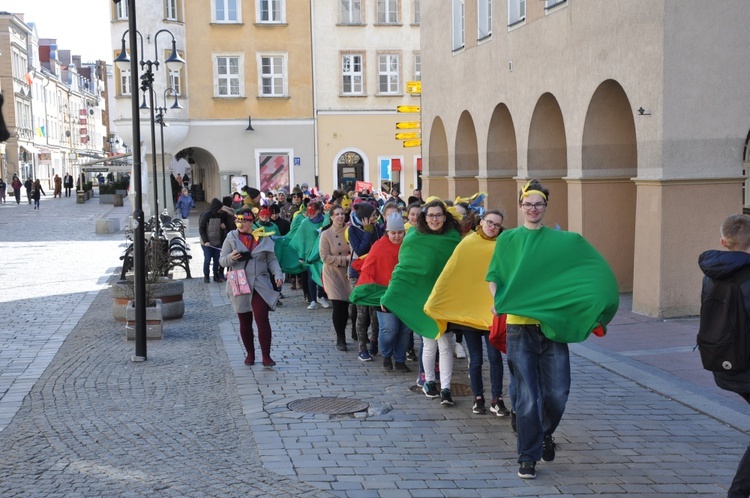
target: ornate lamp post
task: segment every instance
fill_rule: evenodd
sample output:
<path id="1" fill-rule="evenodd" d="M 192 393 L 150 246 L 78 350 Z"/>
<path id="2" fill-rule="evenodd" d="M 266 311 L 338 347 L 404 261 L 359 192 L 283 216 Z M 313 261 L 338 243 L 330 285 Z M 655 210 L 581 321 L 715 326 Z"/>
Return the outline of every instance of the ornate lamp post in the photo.
<path id="1" fill-rule="evenodd" d="M 134 214 L 135 233 L 134 248 L 135 296 L 136 325 L 135 353 L 131 361 L 147 361 L 146 334 L 146 295 L 144 215 L 142 205 L 142 172 L 141 165 L 139 100 L 134 87 L 131 91 L 132 125 L 133 141 L 134 189 L 136 196 Z M 138 37 L 141 37 L 141 54 L 143 54 L 143 38 L 137 31 L 136 0 L 127 0 L 129 28 L 122 36 L 122 49 L 120 54 L 114 61 L 121 70 L 130 70 L 131 76 L 139 74 L 139 62 L 136 56 L 131 61 L 127 54 L 124 36 L 129 33 L 129 47 L 134 48 L 137 56 Z M 141 69 L 146 68 L 146 72 L 141 77 L 143 91 L 149 90 L 151 101 L 151 124 L 153 149 L 155 150 L 154 138 L 153 91 L 153 66 L 158 70 L 159 63 L 156 39 L 160 33 L 169 31 L 160 29 L 154 37 L 155 51 L 155 61 L 140 60 Z M 175 36 L 169 33 L 172 37 L 172 54 L 165 62 L 170 69 L 180 69 L 184 63 L 177 53 Z M 122 0 L 113 0 L 116 4 Z M 154 150 L 152 157 L 156 158 Z"/>
<path id="2" fill-rule="evenodd" d="M 164 91 L 163 99 L 164 105 L 155 109 L 159 112 L 156 116 L 156 121 L 160 124 L 161 146 L 162 178 L 163 178 L 163 196 L 165 209 L 167 205 L 166 182 L 165 154 L 164 145 L 164 127 L 170 126 L 164 122 L 164 116 L 167 111 L 166 100 L 167 93 L 171 92 L 174 96 L 174 102 L 170 109 L 183 109 L 178 100 L 179 95 L 178 91 L 171 87 Z"/>

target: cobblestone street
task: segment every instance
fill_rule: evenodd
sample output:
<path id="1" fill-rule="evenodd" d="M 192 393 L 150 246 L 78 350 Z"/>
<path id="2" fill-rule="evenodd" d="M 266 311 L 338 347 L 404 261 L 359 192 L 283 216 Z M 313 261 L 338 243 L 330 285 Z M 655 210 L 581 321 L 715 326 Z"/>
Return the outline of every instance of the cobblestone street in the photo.
<path id="1" fill-rule="evenodd" d="M 125 234 L 94 235 L 97 217 L 117 217 L 124 228 L 128 209 L 97 204 L 96 198 L 78 206 L 74 198 L 46 199 L 36 212 L 28 204 L 0 206 L 0 296 L 0 455 L 0 496 L 340 496 L 344 497 L 525 496 L 723 496 L 749 439 L 744 431 L 750 426 L 745 405 L 703 382 L 705 375 L 692 376 L 677 369 L 686 361 L 648 362 L 657 354 L 688 354 L 694 321 L 664 322 L 620 312 L 606 341 L 592 339 L 571 349 L 573 387 L 566 414 L 555 436 L 559 449 L 554 463 L 540 462 L 536 481 L 518 479 L 515 440 L 508 418 L 471 414 L 471 397 L 456 395 L 456 407 L 445 408 L 412 390 L 418 365 L 410 361 L 411 373 L 383 372 L 379 355 L 369 364 L 358 361 L 351 340 L 349 353 L 336 351 L 329 309 L 307 310 L 300 291 L 285 290 L 285 305 L 272 314 L 274 370 L 245 366 L 236 321 L 221 284 L 204 284 L 200 277 L 185 281 L 185 318 L 165 323 L 163 341 L 148 341 L 148 362 L 131 363 L 134 344 L 125 340 L 124 324 L 112 320 L 112 298 L 106 282 L 114 280 Z M 368 403 L 368 411 L 339 415 L 313 414 L 289 409 L 290 402 L 318 397 L 344 398 Z M 192 276 L 201 277 L 202 254 L 196 242 L 198 208 L 191 217 L 189 236 L 193 246 Z M 468 385 L 467 360 L 455 360 L 454 385 Z M 645 342 L 640 335 L 668 337 L 670 344 Z M 631 336 L 644 342 L 621 346 Z"/>

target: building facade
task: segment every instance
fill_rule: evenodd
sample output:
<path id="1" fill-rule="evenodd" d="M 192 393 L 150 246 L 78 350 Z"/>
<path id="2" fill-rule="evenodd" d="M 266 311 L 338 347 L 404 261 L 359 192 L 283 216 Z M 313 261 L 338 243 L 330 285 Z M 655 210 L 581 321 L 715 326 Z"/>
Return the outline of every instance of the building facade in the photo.
<path id="1" fill-rule="evenodd" d="M 478 189 L 489 191 L 489 205 L 506 210 L 510 226 L 517 218 L 517 191 L 530 178 L 540 178 L 552 191 L 546 222 L 582 234 L 602 252 L 614 269 L 622 292 L 633 292 L 633 310 L 642 314 L 667 317 L 697 314 L 701 276 L 696 260 L 701 251 L 718 247 L 718 227 L 726 215 L 740 212 L 750 117 L 749 65 L 743 63 L 750 47 L 749 12 L 741 0 L 722 2 L 721 9 L 701 1 L 598 0 L 453 0 L 422 5 L 422 43 L 423 49 L 425 191 L 444 197 Z"/>
<path id="2" fill-rule="evenodd" d="M 419 81 L 421 77 L 421 57 L 419 45 L 420 0 L 313 0 L 313 48 L 315 72 L 315 109 L 317 130 L 318 184 L 325 192 L 340 188 L 353 191 L 357 180 L 368 183 L 378 190 L 397 189 L 407 197 L 420 185 L 421 147 L 404 147 L 404 140 L 396 140 L 396 132 L 406 133 L 418 144 L 420 128 L 397 130 L 398 122 L 420 122 L 419 112 L 397 113 L 398 106 L 419 107 L 419 95 L 406 93 L 406 81 Z"/>

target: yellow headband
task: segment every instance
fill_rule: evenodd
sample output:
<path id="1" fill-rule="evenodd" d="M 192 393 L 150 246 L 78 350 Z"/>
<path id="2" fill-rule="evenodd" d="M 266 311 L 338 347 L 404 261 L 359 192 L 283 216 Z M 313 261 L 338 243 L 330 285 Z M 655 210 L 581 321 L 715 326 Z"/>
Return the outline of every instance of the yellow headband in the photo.
<path id="1" fill-rule="evenodd" d="M 529 187 L 531 183 L 529 180 L 521 190 L 521 194 L 520 199 L 522 199 L 530 195 L 540 195 L 545 201 L 547 200 L 547 196 L 542 192 L 538 190 L 528 190 Z"/>

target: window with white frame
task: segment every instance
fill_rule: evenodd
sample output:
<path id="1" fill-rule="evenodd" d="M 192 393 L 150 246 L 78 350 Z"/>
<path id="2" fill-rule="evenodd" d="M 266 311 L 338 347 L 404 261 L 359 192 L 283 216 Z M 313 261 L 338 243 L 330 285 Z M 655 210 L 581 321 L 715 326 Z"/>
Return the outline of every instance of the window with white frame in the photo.
<path id="1" fill-rule="evenodd" d="M 399 94 L 400 86 L 399 70 L 400 60 L 399 54 L 389 53 L 378 55 L 378 77 L 379 79 L 378 94 Z"/>
<path id="2" fill-rule="evenodd" d="M 421 53 L 415 51 L 414 56 L 414 80 L 417 81 L 421 81 Z"/>
<path id="3" fill-rule="evenodd" d="M 362 0 L 340 0 L 340 9 L 339 24 L 362 24 Z"/>
<path id="4" fill-rule="evenodd" d="M 118 68 L 120 73 L 119 80 L 119 91 L 120 95 L 125 96 L 131 95 L 132 89 L 132 82 L 131 73 L 130 69 L 124 70 Z"/>
<path id="5" fill-rule="evenodd" d="M 452 11 L 453 39 L 453 51 L 465 47 L 465 9 L 464 0 L 453 0 Z"/>
<path id="6" fill-rule="evenodd" d="M 259 82 L 259 95 L 263 97 L 282 97 L 287 96 L 287 80 L 286 76 L 287 54 L 258 54 Z"/>
<path id="7" fill-rule="evenodd" d="M 213 55 L 214 69 L 214 96 L 223 98 L 244 96 L 244 80 L 243 76 L 244 56 L 239 54 L 237 55 Z"/>
<path id="8" fill-rule="evenodd" d="M 285 0 L 257 0 L 257 18 L 259 23 L 281 23 L 285 22 Z"/>
<path id="9" fill-rule="evenodd" d="M 399 22 L 398 17 L 398 12 L 399 0 L 377 0 L 377 22 L 381 24 L 396 24 Z"/>
<path id="10" fill-rule="evenodd" d="M 364 95 L 363 78 L 363 54 L 342 54 L 342 86 L 341 93 L 344 95 Z"/>
<path id="11" fill-rule="evenodd" d="M 412 5 L 413 6 L 412 13 L 413 14 L 412 21 L 413 24 L 418 25 L 421 23 L 420 0 L 413 0 Z"/>
<path id="12" fill-rule="evenodd" d="M 512 25 L 525 20 L 526 14 L 526 0 L 508 0 L 508 25 Z"/>
<path id="13" fill-rule="evenodd" d="M 213 4 L 212 14 L 213 16 L 213 22 L 220 23 L 236 23 L 240 22 L 241 16 L 241 0 L 212 0 Z"/>
<path id="14" fill-rule="evenodd" d="M 478 0 L 477 2 L 478 36 L 479 40 L 489 37 L 492 33 L 492 0 Z"/>
<path id="15" fill-rule="evenodd" d="M 181 69 L 176 71 L 168 70 L 168 87 L 173 89 L 177 92 L 177 96 L 182 94 L 182 88 L 181 84 L 182 80 Z M 171 91 L 168 95 L 175 96 Z"/>
<path id="16" fill-rule="evenodd" d="M 128 0 L 122 0 L 114 5 L 114 19 L 119 20 L 128 19 Z"/>
<path id="17" fill-rule="evenodd" d="M 177 21 L 178 17 L 177 4 L 178 0 L 165 0 L 165 19 L 173 21 Z M 124 1 L 126 0 L 121 0 Z"/>

